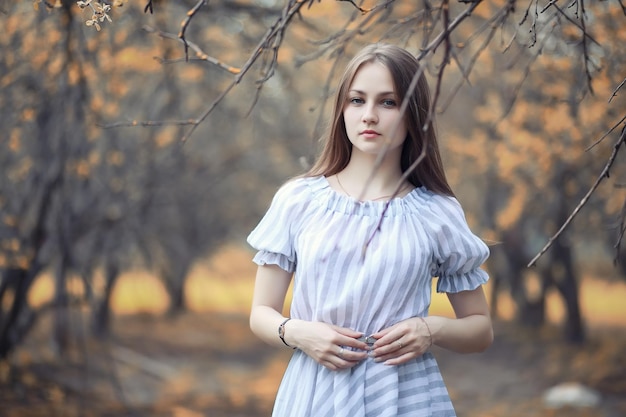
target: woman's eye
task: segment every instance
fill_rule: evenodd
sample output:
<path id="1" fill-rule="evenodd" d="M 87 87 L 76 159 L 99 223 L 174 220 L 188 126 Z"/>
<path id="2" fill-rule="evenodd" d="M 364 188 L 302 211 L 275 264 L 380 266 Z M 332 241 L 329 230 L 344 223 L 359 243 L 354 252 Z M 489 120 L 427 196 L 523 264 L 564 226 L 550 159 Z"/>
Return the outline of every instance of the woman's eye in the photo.
<path id="1" fill-rule="evenodd" d="M 363 104 L 364 102 L 364 100 L 362 98 L 358 97 L 354 97 L 349 100 L 349 102 L 352 104 Z"/>
<path id="2" fill-rule="evenodd" d="M 392 99 L 384 99 L 382 102 L 382 104 L 386 107 L 395 107 L 396 105 L 396 101 Z"/>

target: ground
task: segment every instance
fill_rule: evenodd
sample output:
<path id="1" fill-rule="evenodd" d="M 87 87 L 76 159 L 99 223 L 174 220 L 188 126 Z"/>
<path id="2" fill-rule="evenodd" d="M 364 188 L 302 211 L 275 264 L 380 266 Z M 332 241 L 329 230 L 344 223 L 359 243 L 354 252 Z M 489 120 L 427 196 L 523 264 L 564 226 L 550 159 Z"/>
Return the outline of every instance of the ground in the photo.
<path id="1" fill-rule="evenodd" d="M 75 343 L 65 359 L 59 360 L 50 345 L 49 324 L 44 320 L 8 362 L 0 363 L 0 417 L 144 416 L 157 417 L 252 417 L 269 416 L 274 395 L 290 353 L 289 349 L 277 349 L 261 343 L 249 332 L 246 314 L 210 313 L 185 313 L 173 318 L 158 318 L 138 315 L 116 317 L 111 338 L 103 342 L 85 336 L 80 343 Z M 482 354 L 460 355 L 437 349 L 436 354 L 459 417 L 524 416 L 620 417 L 626 415 L 626 335 L 622 329 L 607 328 L 590 332 L 587 344 L 574 346 L 565 343 L 558 328 L 547 328 L 537 332 L 521 328 L 508 321 L 499 321 L 495 323 L 496 338 L 492 347 Z M 547 409 L 540 400 L 546 389 L 558 383 L 577 381 L 600 392 L 602 401 L 599 407 L 578 409 L 571 408 Z"/>

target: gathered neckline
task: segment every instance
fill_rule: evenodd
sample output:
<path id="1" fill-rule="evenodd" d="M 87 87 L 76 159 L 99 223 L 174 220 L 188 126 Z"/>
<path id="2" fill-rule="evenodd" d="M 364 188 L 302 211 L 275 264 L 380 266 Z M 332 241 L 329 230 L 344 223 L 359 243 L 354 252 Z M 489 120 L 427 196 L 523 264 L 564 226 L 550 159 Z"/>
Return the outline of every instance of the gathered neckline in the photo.
<path id="1" fill-rule="evenodd" d="M 324 203 L 331 210 L 350 214 L 366 216 L 392 216 L 400 214 L 406 214 L 407 210 L 411 212 L 419 206 L 426 202 L 432 194 L 424 187 L 415 187 L 408 193 L 403 196 L 398 196 L 388 200 L 367 200 L 361 201 L 353 197 L 340 192 L 332 187 L 326 176 L 319 176 L 317 177 L 309 177 L 307 182 L 317 200 Z"/>

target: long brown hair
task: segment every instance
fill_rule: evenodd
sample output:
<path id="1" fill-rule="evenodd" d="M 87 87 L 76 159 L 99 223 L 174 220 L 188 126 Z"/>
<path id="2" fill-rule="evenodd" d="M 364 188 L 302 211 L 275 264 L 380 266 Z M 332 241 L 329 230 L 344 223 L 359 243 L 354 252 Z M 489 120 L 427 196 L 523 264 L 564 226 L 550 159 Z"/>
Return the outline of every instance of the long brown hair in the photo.
<path id="1" fill-rule="evenodd" d="M 405 98 L 413 78 L 421 68 L 416 58 L 403 48 L 387 44 L 372 44 L 362 49 L 348 64 L 340 82 L 336 95 L 330 127 L 323 138 L 323 149 L 317 160 L 305 176 L 331 176 L 346 168 L 351 156 L 352 146 L 347 136 L 343 112 L 347 99 L 347 94 L 356 74 L 363 64 L 373 62 L 380 62 L 388 69 L 393 79 L 395 91 L 401 102 Z M 404 116 L 407 128 L 407 136 L 403 144 L 401 159 L 401 169 L 404 173 L 417 159 L 425 146 L 425 157 L 408 176 L 408 181 L 417 187 L 423 186 L 436 193 L 453 196 L 453 192 L 448 184 L 441 159 L 433 120 L 431 120 L 425 132 L 423 127 L 427 120 L 431 104 L 430 89 L 423 73 L 421 73 L 414 91 L 410 96 L 407 109 Z"/>

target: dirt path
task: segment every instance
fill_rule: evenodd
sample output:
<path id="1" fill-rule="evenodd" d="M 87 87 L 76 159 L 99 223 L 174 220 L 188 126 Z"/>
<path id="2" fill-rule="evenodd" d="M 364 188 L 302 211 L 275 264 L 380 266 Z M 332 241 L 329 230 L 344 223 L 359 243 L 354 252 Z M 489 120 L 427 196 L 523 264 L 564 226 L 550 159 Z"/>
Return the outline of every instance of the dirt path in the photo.
<path id="1" fill-rule="evenodd" d="M 208 314 L 186 314 L 174 319 L 156 319 L 144 317 L 124 317 L 116 319 L 113 339 L 107 343 L 87 340 L 84 349 L 77 349 L 63 362 L 55 360 L 50 350 L 45 323 L 30 337 L 22 351 L 11 360 L 20 366 L 11 370 L 0 368 L 0 417 L 96 416 L 125 415 L 160 417 L 223 417 L 256 417 L 269 416 L 274 395 L 290 354 L 287 350 L 277 350 L 261 343 L 249 332 L 246 315 Z M 434 351 L 460 417 L 517 416 L 626 417 L 626 337 L 619 338 L 596 335 L 583 348 L 563 345 L 559 333 L 549 329 L 539 335 L 515 328 L 509 323 L 496 323 L 496 342 L 487 352 L 473 355 L 458 355 L 439 349 Z M 603 397 L 601 406 L 591 409 L 549 410 L 542 405 L 541 396 L 547 388 L 565 381 L 579 381 L 600 391 Z"/>

